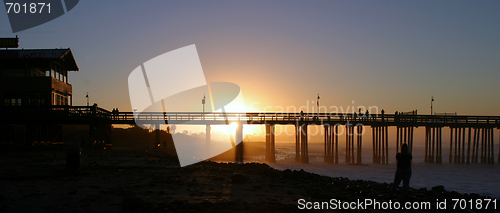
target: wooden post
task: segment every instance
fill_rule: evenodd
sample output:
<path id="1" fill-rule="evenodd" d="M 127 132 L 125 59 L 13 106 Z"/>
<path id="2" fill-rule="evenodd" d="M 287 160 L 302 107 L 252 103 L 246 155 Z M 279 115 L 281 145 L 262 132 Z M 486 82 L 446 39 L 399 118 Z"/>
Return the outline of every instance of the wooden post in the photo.
<path id="1" fill-rule="evenodd" d="M 461 145 L 462 139 L 462 129 L 464 128 L 458 128 L 458 145 L 457 143 L 458 153 L 457 155 L 458 159 L 458 163 L 461 163 L 461 157 L 460 159 L 461 153 L 461 149 L 462 149 Z"/>
<path id="2" fill-rule="evenodd" d="M 328 161 L 327 145 L 328 141 L 327 143 L 328 138 L 327 133 L 328 131 L 326 125 L 324 127 L 324 162 L 327 163 Z"/>
<path id="3" fill-rule="evenodd" d="M 442 163 L 442 127 L 440 127 L 439 130 L 439 150 L 438 154 L 437 163 L 440 164 Z"/>
<path id="4" fill-rule="evenodd" d="M 485 164 L 488 164 L 488 160 L 489 146 L 489 129 L 485 128 L 485 137 L 484 141 L 485 140 L 484 144 L 485 148 L 484 153 L 485 151 L 484 155 L 485 161 L 484 159 Z"/>
<path id="5" fill-rule="evenodd" d="M 494 131 L 492 127 L 490 130 L 491 138 L 490 143 L 491 159 L 491 164 L 494 164 L 495 160 L 494 162 Z"/>
<path id="6" fill-rule="evenodd" d="M 400 137 L 400 128 L 401 127 L 397 126 L 397 134 L 396 149 L 396 153 L 400 152 L 399 151 Z"/>
<path id="7" fill-rule="evenodd" d="M 270 158 L 271 142 L 271 125 L 266 123 L 265 125 L 266 133 L 266 153 L 265 160 L 269 162 L 271 157 Z"/>
<path id="8" fill-rule="evenodd" d="M 324 125 L 324 154 L 325 152 L 324 158 L 324 162 L 327 163 L 333 163 L 332 153 L 331 150 L 332 150 L 331 129 L 329 125 Z"/>
<path id="9" fill-rule="evenodd" d="M 302 134 L 301 135 L 302 141 L 301 139 L 302 144 L 302 148 L 301 153 L 302 153 L 301 160 L 302 163 L 307 163 L 309 162 L 308 153 L 308 125 L 305 124 L 300 127 L 302 128 L 301 130 Z"/>
<path id="10" fill-rule="evenodd" d="M 354 165 L 355 161 L 355 157 L 354 146 L 355 145 L 354 138 L 355 137 L 354 130 L 354 125 L 352 125 L 351 128 L 351 152 L 352 150 L 351 157 L 351 163 L 353 163 Z"/>
<path id="11" fill-rule="evenodd" d="M 346 146 L 345 159 L 345 163 L 348 164 L 350 163 L 350 139 L 349 135 L 350 133 L 349 131 L 350 129 L 348 125 L 345 126 L 346 130 Z"/>
<path id="12" fill-rule="evenodd" d="M 208 145 L 211 141 L 211 128 L 210 124 L 207 124 L 206 127 L 206 142 Z"/>
<path id="13" fill-rule="evenodd" d="M 477 128 L 473 128 L 474 131 L 473 136 L 472 146 L 471 161 L 473 163 L 475 163 L 476 152 L 476 148 L 477 144 L 476 146 L 477 139 L 476 141 L 477 133 Z"/>
<path id="14" fill-rule="evenodd" d="M 463 129 L 462 132 L 463 130 L 462 135 L 462 156 L 461 163 L 464 164 L 465 162 L 465 142 L 466 132 L 466 128 L 461 128 Z"/>
<path id="15" fill-rule="evenodd" d="M 332 155 L 331 158 L 331 162 L 334 163 L 335 163 L 335 155 L 336 157 L 335 148 L 335 142 L 336 144 L 335 137 L 335 127 L 333 126 L 328 127 L 330 128 L 330 133 L 331 149 L 330 151 Z"/>
<path id="16" fill-rule="evenodd" d="M 243 128 L 242 124 L 238 124 L 237 129 L 236 127 L 235 140 L 235 161 L 238 163 L 243 163 L 243 155 L 244 151 L 243 138 Z"/>
<path id="17" fill-rule="evenodd" d="M 384 164 L 386 163 L 385 152 L 385 148 L 388 148 L 385 146 L 384 139 L 384 133 L 382 129 L 379 126 L 377 135 L 378 137 L 378 148 L 379 153 L 377 157 L 377 161 L 380 163 Z"/>
<path id="18" fill-rule="evenodd" d="M 268 162 L 274 162 L 276 161 L 275 154 L 275 125 L 273 125 L 275 124 L 271 125 L 271 135 L 270 140 L 271 138 L 270 147 L 270 161 Z"/>
<path id="19" fill-rule="evenodd" d="M 485 148 L 484 144 L 485 138 L 485 129 L 483 128 L 481 128 L 481 163 L 484 164 L 485 162 L 484 154 L 485 152 Z"/>
<path id="20" fill-rule="evenodd" d="M 335 125 L 335 164 L 338 164 L 339 163 L 338 154 L 338 142 L 339 144 L 338 135 L 338 125 Z"/>
<path id="21" fill-rule="evenodd" d="M 300 151 L 301 145 L 301 139 L 300 135 L 301 135 L 300 131 L 301 129 L 299 124 L 297 123 L 295 126 L 295 143 L 296 149 L 295 162 L 301 162 L 300 157 L 301 159 L 301 149 Z M 267 129 L 267 126 L 266 127 Z"/>
<path id="22" fill-rule="evenodd" d="M 470 162 L 470 156 L 471 140 L 471 127 L 469 127 L 468 132 L 468 141 L 467 156 L 467 162 L 465 163 L 469 164 Z"/>
<path id="23" fill-rule="evenodd" d="M 374 164 L 379 162 L 376 161 L 376 153 L 378 152 L 375 140 L 376 137 L 375 132 L 376 132 L 375 129 L 378 128 L 373 126 L 371 127 L 372 129 L 372 160 Z"/>
<path id="24" fill-rule="evenodd" d="M 453 127 L 450 127 L 450 146 L 449 159 L 449 163 L 453 162 L 452 161 L 452 157 L 453 153 L 452 154 L 453 140 Z"/>
<path id="25" fill-rule="evenodd" d="M 455 144 L 454 142 L 455 146 L 454 161 L 454 163 L 457 163 L 457 138 L 458 130 L 459 129 L 455 128 Z"/>
<path id="26" fill-rule="evenodd" d="M 410 134 L 409 143 L 410 141 L 409 147 L 410 149 L 410 153 L 412 153 L 413 147 L 413 133 L 414 127 L 412 126 L 410 127 L 409 128 Z"/>
<path id="27" fill-rule="evenodd" d="M 404 143 L 407 144 L 407 127 L 404 127 Z"/>
<path id="28" fill-rule="evenodd" d="M 380 127 L 376 129 L 378 130 L 377 132 L 378 150 L 378 154 L 377 159 L 378 163 L 386 164 L 385 163 L 385 154 L 384 152 L 386 147 L 385 146 L 383 138 L 383 133 L 381 128 Z"/>
<path id="29" fill-rule="evenodd" d="M 355 163 L 360 164 L 362 163 L 362 135 L 363 127 L 361 126 L 357 126 L 357 162 Z"/>
<path id="30" fill-rule="evenodd" d="M 425 129 L 425 148 L 424 163 L 428 163 L 428 149 L 429 145 L 428 147 L 429 139 L 429 127 L 426 126 Z"/>
<path id="31" fill-rule="evenodd" d="M 477 138 L 475 139 L 476 141 L 476 146 L 475 159 L 475 163 L 478 163 L 479 161 L 478 162 L 479 158 L 479 144 L 481 132 L 481 129 L 479 128 L 477 128 Z"/>
<path id="32" fill-rule="evenodd" d="M 389 158 L 388 151 L 389 144 L 388 140 L 389 142 L 388 137 L 388 128 L 389 127 L 385 126 L 385 153 L 386 151 L 385 158 L 385 160 L 386 158 L 385 163 L 388 164 L 388 156 Z"/>
<path id="33" fill-rule="evenodd" d="M 434 127 L 430 128 L 432 129 L 432 133 L 431 146 L 430 163 L 434 163 L 435 147 L 435 139 L 436 137 L 435 132 L 436 128 Z"/>
<path id="34" fill-rule="evenodd" d="M 155 124 L 155 144 L 157 149 L 161 148 L 160 147 L 160 126 L 159 124 Z"/>

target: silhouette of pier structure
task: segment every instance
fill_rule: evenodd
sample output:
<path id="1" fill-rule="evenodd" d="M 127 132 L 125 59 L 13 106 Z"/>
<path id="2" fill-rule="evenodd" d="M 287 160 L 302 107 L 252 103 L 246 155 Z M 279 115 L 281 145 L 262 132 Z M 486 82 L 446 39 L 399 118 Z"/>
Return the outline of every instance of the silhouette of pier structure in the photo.
<path id="1" fill-rule="evenodd" d="M 12 107 L 1 107 L 2 112 L 0 117 L 2 124 L 25 124 L 40 123 L 63 124 L 88 124 L 91 138 L 99 138 L 110 141 L 112 136 L 106 130 L 112 124 L 136 124 L 136 120 L 144 124 L 153 124 L 157 130 L 160 124 L 174 124 L 181 125 L 189 121 L 189 125 L 206 125 L 206 141 L 210 141 L 210 135 L 211 125 L 225 125 L 229 123 L 239 123 L 235 135 L 235 141 L 243 141 L 243 125 L 265 125 L 266 135 L 266 161 L 275 162 L 275 125 L 295 125 L 296 162 L 309 163 L 308 140 L 308 126 L 317 125 L 324 126 L 324 162 L 339 164 L 339 127 L 344 126 L 346 131 L 345 162 L 349 164 L 362 164 L 362 158 L 363 132 L 367 125 L 372 127 L 372 147 L 373 163 L 380 164 L 387 164 L 389 160 L 388 151 L 391 145 L 389 139 L 389 127 L 396 127 L 397 132 L 395 144 L 397 149 L 403 144 L 408 144 L 411 152 L 413 147 L 414 128 L 425 127 L 425 163 L 443 163 L 442 136 L 442 130 L 446 127 L 450 128 L 450 149 L 449 162 L 466 164 L 473 163 L 494 164 L 494 129 L 500 129 L 500 116 L 427 115 L 407 114 L 372 114 L 368 116 L 355 113 L 344 114 L 326 113 L 213 113 L 187 112 L 160 112 L 156 113 L 144 112 L 136 115 L 132 112 L 113 112 L 94 106 L 72 106 L 64 105 L 60 106 Z M 243 161 L 243 146 L 241 142 L 236 148 L 236 161 Z"/>

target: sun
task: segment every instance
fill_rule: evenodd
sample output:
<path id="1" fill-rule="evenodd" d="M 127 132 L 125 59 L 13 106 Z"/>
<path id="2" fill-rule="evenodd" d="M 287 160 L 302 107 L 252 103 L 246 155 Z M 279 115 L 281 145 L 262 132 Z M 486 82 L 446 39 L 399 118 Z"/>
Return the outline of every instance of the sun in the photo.
<path id="1" fill-rule="evenodd" d="M 238 126 L 238 123 L 237 122 L 233 122 L 229 125 L 228 130 L 229 131 L 228 134 L 230 135 L 234 135 Z"/>

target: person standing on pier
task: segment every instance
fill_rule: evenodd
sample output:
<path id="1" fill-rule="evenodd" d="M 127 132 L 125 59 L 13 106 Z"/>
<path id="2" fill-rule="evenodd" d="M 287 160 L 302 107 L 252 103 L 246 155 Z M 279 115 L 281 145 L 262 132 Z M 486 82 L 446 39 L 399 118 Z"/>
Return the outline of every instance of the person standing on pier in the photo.
<path id="1" fill-rule="evenodd" d="M 409 152 L 408 146 L 406 143 L 401 146 L 401 152 L 396 154 L 397 164 L 397 169 L 396 171 L 394 180 L 393 185 L 389 194 L 389 197 L 393 197 L 395 194 L 397 189 L 401 182 L 402 180 L 403 182 L 403 198 L 406 198 L 408 193 L 409 187 L 409 182 L 412 174 L 411 165 L 412 156 Z"/>

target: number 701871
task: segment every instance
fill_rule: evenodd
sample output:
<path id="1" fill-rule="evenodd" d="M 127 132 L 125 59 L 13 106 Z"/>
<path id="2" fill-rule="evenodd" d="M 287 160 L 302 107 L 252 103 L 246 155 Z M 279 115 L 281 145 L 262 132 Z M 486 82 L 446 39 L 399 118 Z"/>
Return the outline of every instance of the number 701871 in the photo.
<path id="1" fill-rule="evenodd" d="M 22 4 L 18 3 L 4 3 L 8 6 L 7 11 L 7 13 L 12 13 L 10 12 L 17 13 L 43 13 L 41 12 L 46 11 L 49 13 L 50 13 L 50 3 L 46 4 L 47 3 L 31 3 L 27 4 L 27 3 Z"/>
<path id="2" fill-rule="evenodd" d="M 469 200 L 465 199 L 452 199 L 453 205 L 453 209 L 478 209 L 476 210 L 483 209 L 496 209 L 497 207 L 497 200 L 495 199 L 471 199 Z"/>

